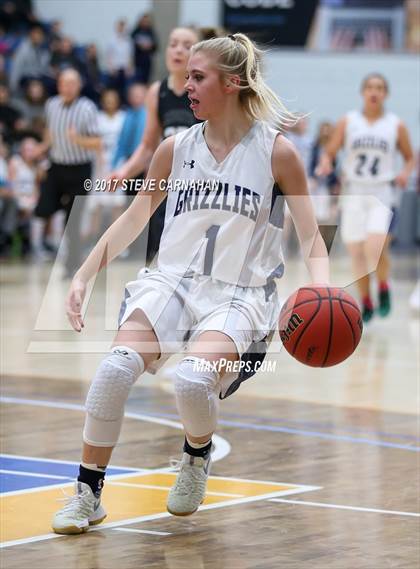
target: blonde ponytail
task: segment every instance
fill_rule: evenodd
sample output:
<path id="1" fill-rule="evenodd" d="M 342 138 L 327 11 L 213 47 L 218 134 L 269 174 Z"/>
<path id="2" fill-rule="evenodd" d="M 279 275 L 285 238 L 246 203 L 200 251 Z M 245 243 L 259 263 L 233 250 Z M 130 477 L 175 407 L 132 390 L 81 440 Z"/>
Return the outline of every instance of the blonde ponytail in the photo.
<path id="1" fill-rule="evenodd" d="M 286 129 L 295 124 L 299 117 L 288 110 L 279 98 L 264 80 L 262 72 L 262 63 L 263 51 L 244 34 L 238 33 L 229 36 L 202 41 L 194 45 L 191 49 L 192 54 L 202 51 L 214 57 L 216 65 L 220 72 L 227 76 L 232 75 L 238 75 L 240 79 L 239 87 L 240 91 L 239 98 L 245 112 L 254 120 L 267 120 L 274 123 L 279 129 Z"/>

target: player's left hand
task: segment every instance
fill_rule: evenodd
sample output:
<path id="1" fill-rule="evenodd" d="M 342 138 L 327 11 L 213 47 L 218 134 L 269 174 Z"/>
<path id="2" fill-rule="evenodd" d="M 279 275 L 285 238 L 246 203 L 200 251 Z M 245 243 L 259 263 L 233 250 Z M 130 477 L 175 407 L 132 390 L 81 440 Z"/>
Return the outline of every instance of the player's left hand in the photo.
<path id="1" fill-rule="evenodd" d="M 329 156 L 325 153 L 324 152 L 321 156 L 319 161 L 315 169 L 315 176 L 320 177 L 325 177 L 329 175 L 333 171 L 333 167 L 332 162 Z"/>

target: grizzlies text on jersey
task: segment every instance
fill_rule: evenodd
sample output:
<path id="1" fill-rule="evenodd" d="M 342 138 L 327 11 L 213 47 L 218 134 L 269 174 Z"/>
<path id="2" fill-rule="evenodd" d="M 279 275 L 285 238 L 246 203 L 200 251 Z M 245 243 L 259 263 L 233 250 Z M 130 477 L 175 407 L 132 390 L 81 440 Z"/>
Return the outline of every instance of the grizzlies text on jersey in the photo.
<path id="1" fill-rule="evenodd" d="M 343 165 L 343 171 L 347 182 L 372 185 L 389 183 L 395 178 L 395 162 L 398 133 L 399 118 L 391 113 L 386 113 L 376 121 L 370 123 L 363 114 L 358 111 L 351 111 L 346 118 L 346 128 L 344 149 L 346 156 Z"/>
<path id="2" fill-rule="evenodd" d="M 162 271 L 183 275 L 191 273 L 210 276 L 215 279 L 243 287 L 254 286 L 263 286 L 275 276 L 281 276 L 283 268 L 281 245 L 284 200 L 274 181 L 271 168 L 271 159 L 274 142 L 279 133 L 263 121 L 256 121 L 247 133 L 222 162 L 218 163 L 207 146 L 201 123 L 175 136 L 172 170 L 168 182 L 168 189 L 165 225 L 160 245 L 158 265 Z"/>

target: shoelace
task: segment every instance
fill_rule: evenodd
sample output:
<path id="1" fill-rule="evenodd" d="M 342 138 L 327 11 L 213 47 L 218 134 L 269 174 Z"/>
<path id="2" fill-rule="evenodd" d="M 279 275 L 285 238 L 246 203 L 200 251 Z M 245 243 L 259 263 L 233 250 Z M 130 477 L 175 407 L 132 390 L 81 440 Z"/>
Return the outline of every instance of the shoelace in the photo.
<path id="1" fill-rule="evenodd" d="M 171 468 L 176 472 L 178 472 L 181 468 L 182 462 L 183 461 L 172 457 L 170 457 L 169 463 Z"/>
<path id="2" fill-rule="evenodd" d="M 58 498 L 57 501 L 62 502 L 68 502 L 62 509 L 63 513 L 73 512 L 77 509 L 81 513 L 83 517 L 87 517 L 91 512 L 91 504 L 90 504 L 83 500 L 87 496 L 87 492 L 78 493 L 71 495 L 67 494 L 62 488 L 61 490 L 64 495 L 64 498 Z"/>
<path id="3" fill-rule="evenodd" d="M 183 461 L 174 458 L 170 458 L 170 465 L 174 470 L 174 472 L 179 472 L 176 482 L 176 489 L 184 494 L 189 494 L 191 491 L 191 478 L 196 482 L 202 482 L 199 470 L 193 468 L 189 468 L 185 470 L 182 469 Z"/>
<path id="4" fill-rule="evenodd" d="M 176 489 L 183 494 L 189 494 L 191 491 L 191 482 L 190 471 L 188 474 L 184 471 L 181 470 L 176 481 Z"/>

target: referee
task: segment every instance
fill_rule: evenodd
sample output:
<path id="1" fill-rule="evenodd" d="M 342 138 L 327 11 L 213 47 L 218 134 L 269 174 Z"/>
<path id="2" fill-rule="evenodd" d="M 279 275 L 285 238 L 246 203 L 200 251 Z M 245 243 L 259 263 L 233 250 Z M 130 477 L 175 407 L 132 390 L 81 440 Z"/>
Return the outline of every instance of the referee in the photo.
<path id="1" fill-rule="evenodd" d="M 66 216 L 66 230 L 67 252 L 65 260 L 65 276 L 70 279 L 81 264 L 81 247 L 80 224 L 85 201 L 82 197 L 74 198 L 85 195 L 84 182 L 87 178 L 91 178 L 92 164 L 95 154 L 101 148 L 101 140 L 98 133 L 98 114 L 94 103 L 85 97 L 79 97 L 82 85 L 80 74 L 75 69 L 67 68 L 60 73 L 57 84 L 58 95 L 49 99 L 46 104 L 46 128 L 44 140 L 45 149 L 49 148 L 50 166 L 35 214 L 39 217 L 48 218 L 60 209 L 64 209 Z"/>

